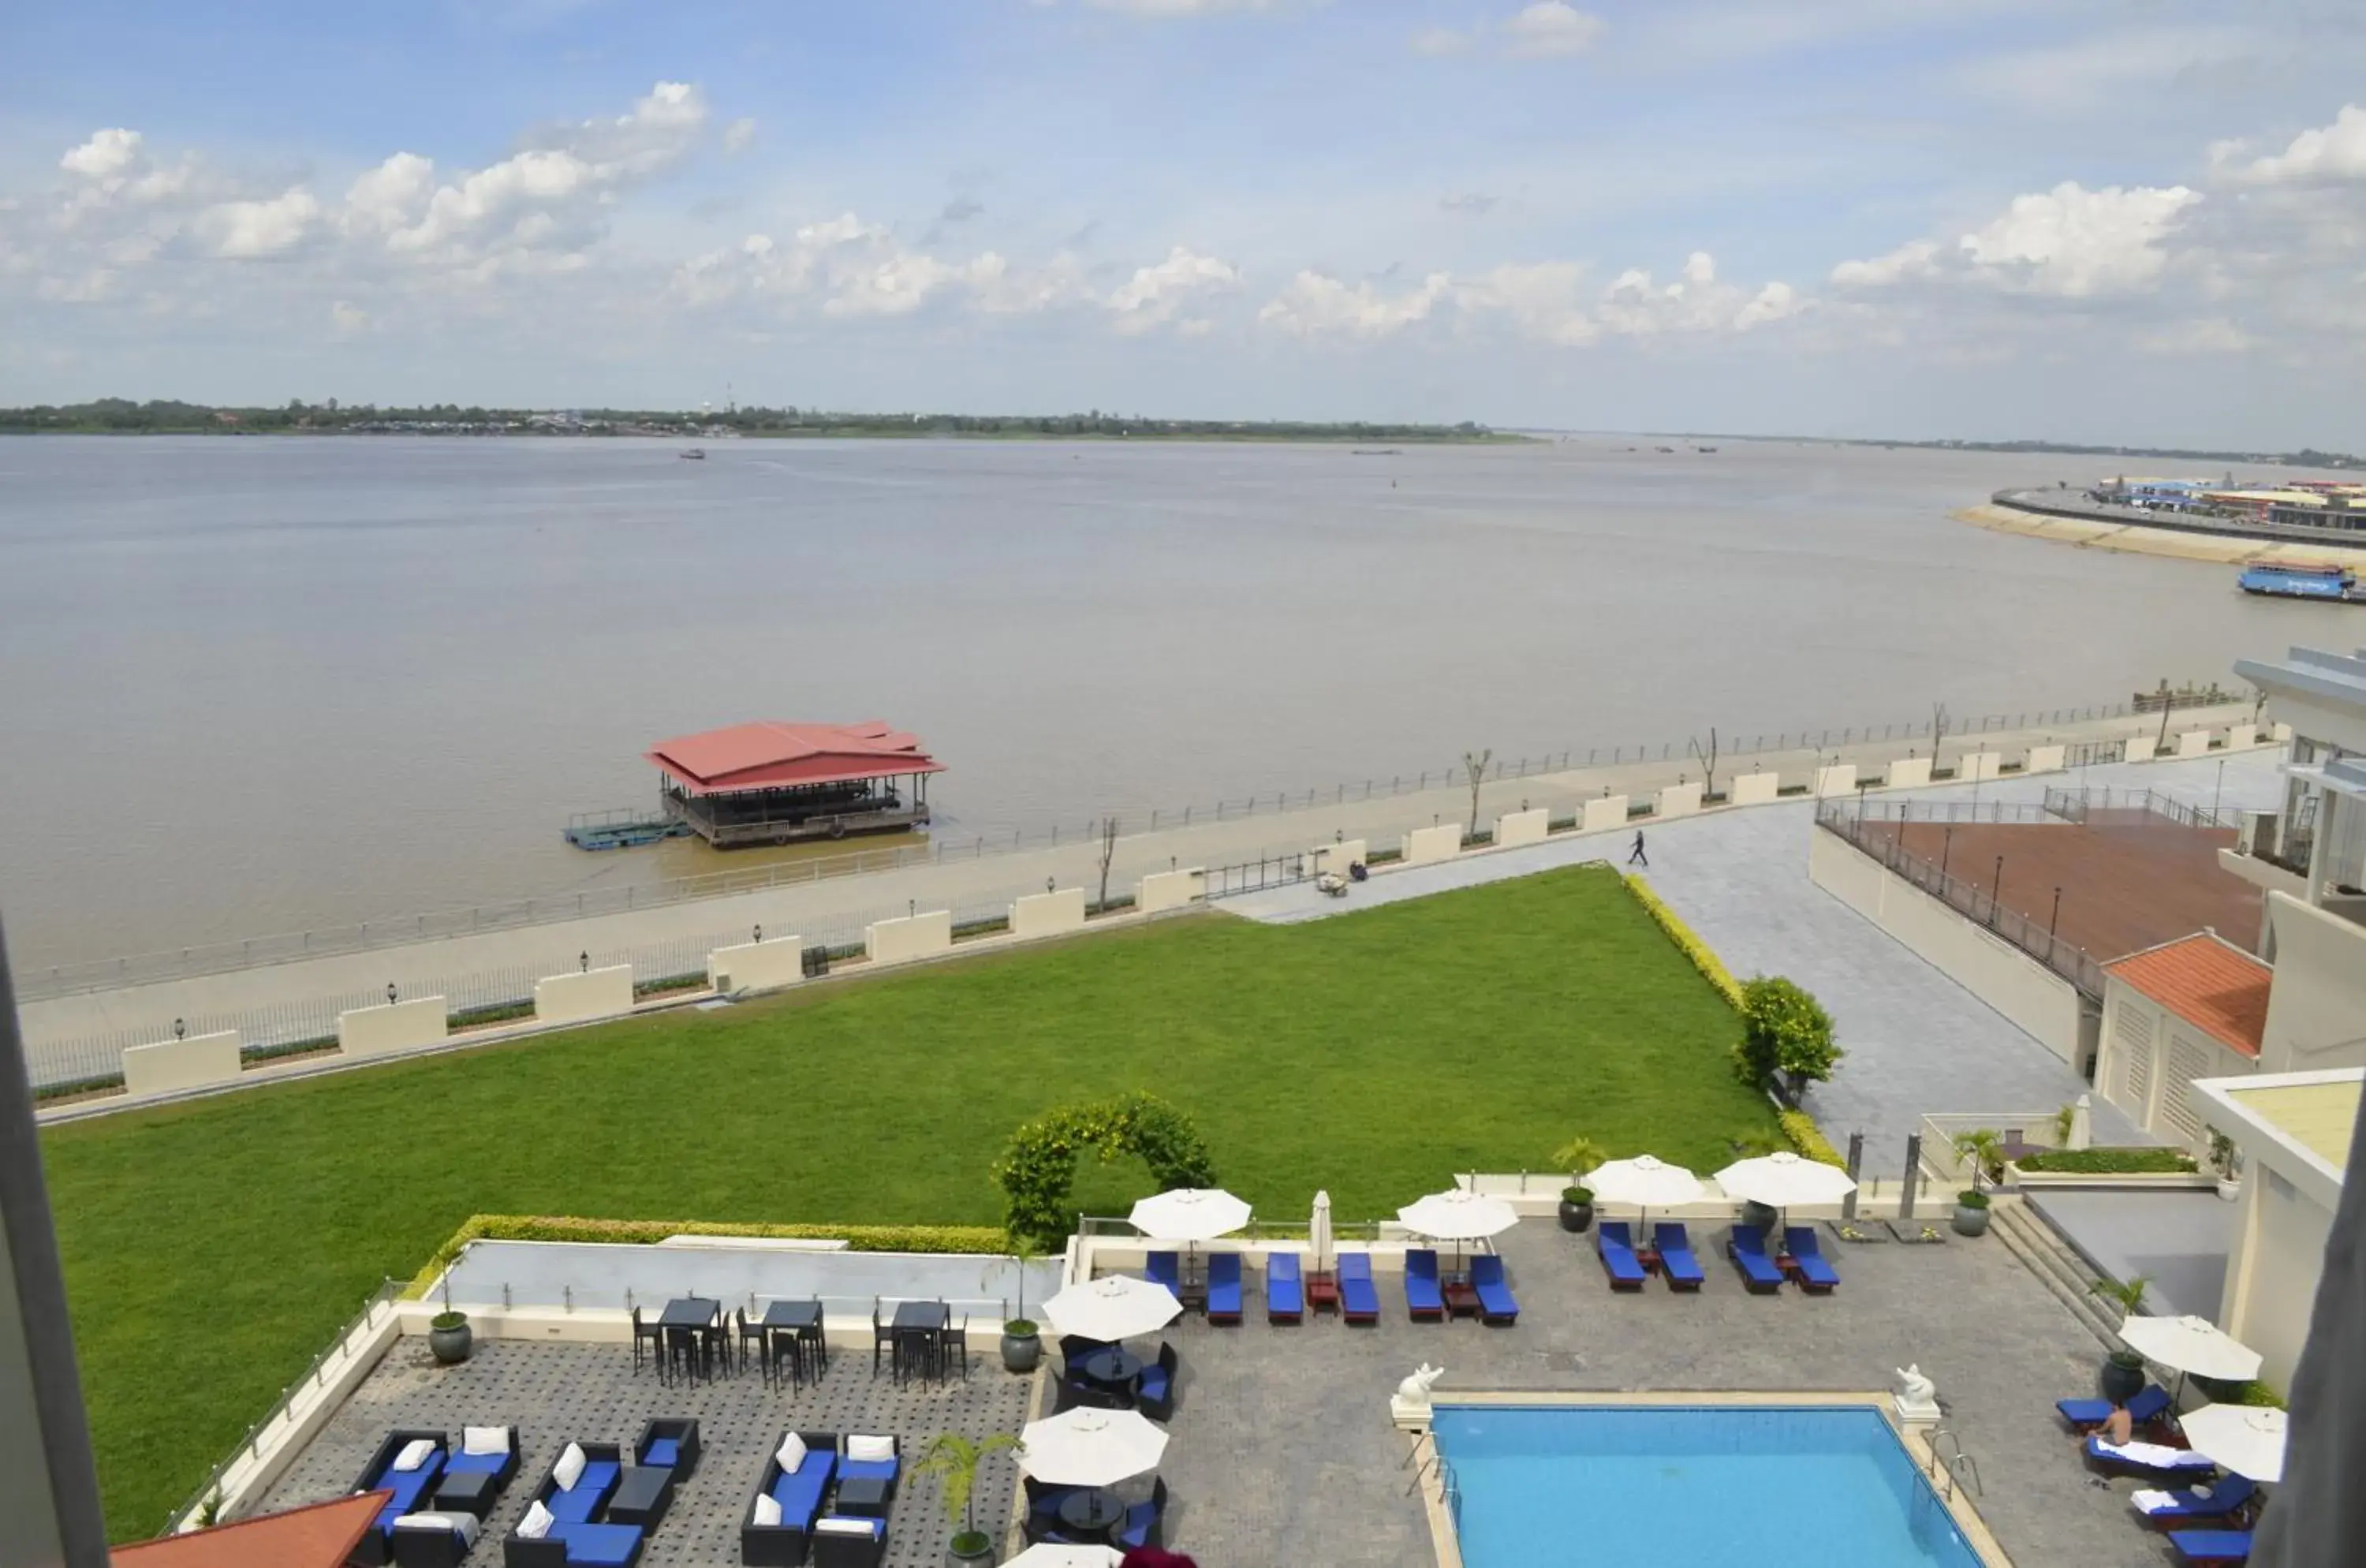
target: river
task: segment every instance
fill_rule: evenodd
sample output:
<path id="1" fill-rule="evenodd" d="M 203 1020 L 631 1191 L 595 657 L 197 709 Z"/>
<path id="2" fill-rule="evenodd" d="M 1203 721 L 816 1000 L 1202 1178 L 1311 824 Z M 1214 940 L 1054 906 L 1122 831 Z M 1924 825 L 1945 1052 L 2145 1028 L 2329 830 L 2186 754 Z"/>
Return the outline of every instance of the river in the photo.
<path id="1" fill-rule="evenodd" d="M 2116 701 L 2161 679 L 2223 680 L 2234 657 L 2358 639 L 2354 611 L 2246 600 L 2226 568 L 2083 550 L 1971 529 L 1947 516 L 2001 485 L 2096 478 L 2108 460 L 1724 440 L 1714 454 L 1613 437 L 1358 455 L 1344 447 L 1200 444 L 726 441 L 691 463 L 664 442 L 546 439 L 27 437 L 0 440 L 0 900 L 20 965 L 79 961 L 739 864 L 693 843 L 592 857 L 562 843 L 568 814 L 653 800 L 652 740 L 748 718 L 886 719 L 917 732 L 950 770 L 931 786 L 941 832 L 963 840 L 1268 792 L 1449 767 L 1470 747 L 1508 758 L 1681 739 L 1712 723 L 1748 732 L 1926 720 L 1936 699 L 1960 716 Z"/>

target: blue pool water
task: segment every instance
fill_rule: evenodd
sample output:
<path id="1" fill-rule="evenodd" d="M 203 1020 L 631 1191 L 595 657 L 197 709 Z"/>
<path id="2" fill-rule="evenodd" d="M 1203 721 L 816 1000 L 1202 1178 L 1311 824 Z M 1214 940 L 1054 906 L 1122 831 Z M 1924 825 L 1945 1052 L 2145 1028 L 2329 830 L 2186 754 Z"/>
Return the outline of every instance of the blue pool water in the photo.
<path id="1" fill-rule="evenodd" d="M 1459 1535 L 1465 1568 L 1565 1568 L 1654 1563 L 1718 1568 L 1978 1568 L 1980 1562 L 1878 1411 L 1867 1408 L 1440 1406 L 1433 1430 L 1460 1492 Z"/>

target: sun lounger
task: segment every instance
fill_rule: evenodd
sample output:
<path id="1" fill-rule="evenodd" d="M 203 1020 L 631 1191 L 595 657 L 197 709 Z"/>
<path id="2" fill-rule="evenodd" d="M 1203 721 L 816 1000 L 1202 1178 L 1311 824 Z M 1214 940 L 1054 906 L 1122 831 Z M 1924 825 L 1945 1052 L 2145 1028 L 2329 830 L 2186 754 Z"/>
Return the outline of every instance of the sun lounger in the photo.
<path id="1" fill-rule="evenodd" d="M 1242 1269 L 1240 1254 L 1218 1251 L 1209 1258 L 1208 1268 L 1206 1317 L 1211 1324 L 1238 1325 L 1242 1316 Z"/>
<path id="2" fill-rule="evenodd" d="M 2056 1409 L 2074 1430 L 2098 1428 L 2110 1419 L 2113 1405 L 2102 1397 L 2057 1400 Z M 2134 1427 L 2142 1428 L 2158 1420 L 2170 1407 L 2170 1395 L 2158 1384 L 2149 1384 L 2126 1404 Z"/>
<path id="3" fill-rule="evenodd" d="M 1267 1260 L 1265 1287 L 1268 1322 L 1296 1324 L 1302 1321 L 1304 1299 L 1300 1261 L 1295 1253 L 1279 1252 L 1269 1255 Z"/>
<path id="4" fill-rule="evenodd" d="M 1409 1313 L 1415 1321 L 1443 1321 L 1446 1314 L 1444 1298 L 1439 1283 L 1436 1254 L 1434 1249 L 1409 1249 L 1405 1256 L 1404 1287 Z"/>
<path id="5" fill-rule="evenodd" d="M 1660 1259 L 1661 1272 L 1671 1290 L 1696 1291 L 1704 1284 L 1705 1275 L 1692 1248 L 1686 1226 L 1680 1222 L 1659 1222 L 1654 1228 L 1654 1246 Z"/>
<path id="6" fill-rule="evenodd" d="M 2159 1526 L 2225 1518 L 2240 1511 L 2257 1494 L 2257 1485 L 2250 1478 L 2230 1474 L 2215 1483 L 2174 1491 L 2139 1489 L 2131 1495 L 2131 1505 L 2147 1522 Z"/>
<path id="7" fill-rule="evenodd" d="M 1779 1290 L 1783 1276 L 1766 1253 L 1763 1234 L 1758 1226 L 1737 1224 L 1732 1226 L 1727 1245 L 1728 1254 L 1743 1276 L 1746 1288 L 1755 1293 L 1773 1293 Z"/>
<path id="8" fill-rule="evenodd" d="M 560 1484 L 558 1462 L 568 1445 L 564 1445 L 532 1499 L 546 1511 L 550 1521 L 544 1535 L 531 1538 L 515 1528 L 503 1542 L 504 1568 L 632 1568 L 643 1547 L 643 1531 L 639 1526 L 608 1523 L 602 1517 L 622 1476 L 623 1450 L 614 1443 L 578 1443 L 585 1460 L 572 1487 Z"/>
<path id="9" fill-rule="evenodd" d="M 1648 1276 L 1632 1247 L 1628 1222 L 1604 1221 L 1598 1224 L 1596 1237 L 1597 1250 L 1613 1290 L 1640 1290 Z"/>
<path id="10" fill-rule="evenodd" d="M 2252 1536 L 2250 1531 L 2209 1530 L 2205 1531 L 2172 1531 L 2167 1537 L 2181 1560 L 2197 1564 L 2222 1564 L 2246 1562 L 2249 1554 Z"/>
<path id="11" fill-rule="evenodd" d="M 1162 1285 L 1179 1296 L 1181 1292 L 1179 1256 L 1172 1251 L 1153 1251 L 1148 1254 L 1145 1264 L 1145 1277 L 1151 1282 Z"/>
<path id="12" fill-rule="evenodd" d="M 400 1429 L 389 1432 L 361 1472 L 353 1489 L 355 1493 L 387 1491 L 390 1497 L 354 1551 L 354 1561 L 367 1564 L 383 1564 L 389 1561 L 394 1524 L 398 1518 L 424 1509 L 448 1455 L 449 1437 L 442 1430 Z M 425 1459 L 409 1470 L 395 1469 L 397 1459 L 416 1442 L 429 1445 Z"/>
<path id="13" fill-rule="evenodd" d="M 2141 1442 L 2115 1446 L 2107 1443 L 2099 1436 L 2090 1436 L 2082 1446 L 2082 1454 L 2090 1465 L 2111 1472 L 2140 1476 L 2163 1476 L 2186 1479 L 2215 1470 L 2214 1463 L 2196 1451 Z"/>
<path id="14" fill-rule="evenodd" d="M 758 1506 L 753 1498 L 741 1524 L 741 1562 L 760 1568 L 791 1568 L 806 1560 L 811 1529 L 836 1471 L 839 1438 L 834 1432 L 805 1431 L 798 1434 L 806 1450 L 796 1472 L 783 1473 L 777 1451 L 768 1460 L 756 1497 L 770 1497 L 780 1508 L 778 1523 L 758 1523 Z"/>
<path id="15" fill-rule="evenodd" d="M 1470 1280 L 1480 1302 L 1482 1322 L 1488 1325 L 1509 1325 L 1516 1321 L 1519 1309 L 1515 1297 L 1505 1282 L 1503 1260 L 1499 1255 L 1481 1254 L 1470 1259 Z"/>
<path id="16" fill-rule="evenodd" d="M 1821 1253 L 1819 1240 L 1811 1226 L 1789 1226 L 1785 1229 L 1785 1250 L 1791 1258 L 1797 1281 L 1804 1290 L 1813 1293 L 1829 1293 L 1839 1282 L 1839 1276 Z"/>
<path id="17" fill-rule="evenodd" d="M 1337 1277 L 1342 1321 L 1351 1325 L 1377 1325 L 1380 1313 L 1380 1303 L 1373 1279 L 1369 1255 L 1365 1253 L 1341 1253 L 1337 1259 Z"/>

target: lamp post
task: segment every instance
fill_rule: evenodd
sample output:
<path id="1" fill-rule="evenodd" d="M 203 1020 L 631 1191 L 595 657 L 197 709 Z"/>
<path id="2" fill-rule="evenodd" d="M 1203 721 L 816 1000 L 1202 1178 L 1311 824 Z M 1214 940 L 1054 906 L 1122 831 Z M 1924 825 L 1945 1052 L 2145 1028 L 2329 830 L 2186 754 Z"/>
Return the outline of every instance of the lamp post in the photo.
<path id="1" fill-rule="evenodd" d="M 1944 829 L 1943 834 L 1943 852 L 1939 868 L 1943 898 L 1949 855 L 1951 852 L 1954 826 L 1951 822 Z"/>
<path id="2" fill-rule="evenodd" d="M 2051 959 L 2053 955 L 2063 889 L 2060 886 L 2056 886 L 2054 890 L 2053 903 L 2048 930 L 2049 944 L 2048 959 Z"/>
<path id="3" fill-rule="evenodd" d="M 2005 856 L 2000 853 L 1996 858 L 1992 883 L 1989 923 L 1992 928 L 1997 920 L 1999 895 L 2000 890 L 2001 871 Z"/>
<path id="4" fill-rule="evenodd" d="M 2222 758 L 2217 764 L 2211 827 L 2218 826 L 2219 813 L 2223 794 L 2224 773 L 2227 759 Z"/>

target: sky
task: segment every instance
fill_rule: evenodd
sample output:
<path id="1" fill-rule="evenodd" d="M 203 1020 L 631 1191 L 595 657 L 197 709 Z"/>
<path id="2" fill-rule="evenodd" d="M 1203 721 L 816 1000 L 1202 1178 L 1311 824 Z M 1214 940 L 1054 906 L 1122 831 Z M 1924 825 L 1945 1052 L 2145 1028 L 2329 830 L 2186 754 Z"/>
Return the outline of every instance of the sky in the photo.
<path id="1" fill-rule="evenodd" d="M 2366 450 L 2366 7 L 2347 0 L 910 0 L 893 5 L 434 0 L 365 7 L 244 0 L 231 6 L 104 4 L 0 7 L 0 405 L 96 398 L 686 408 L 710 402 L 991 413 L 1100 410 L 1170 417 L 1476 420 L 1502 426 Z"/>

